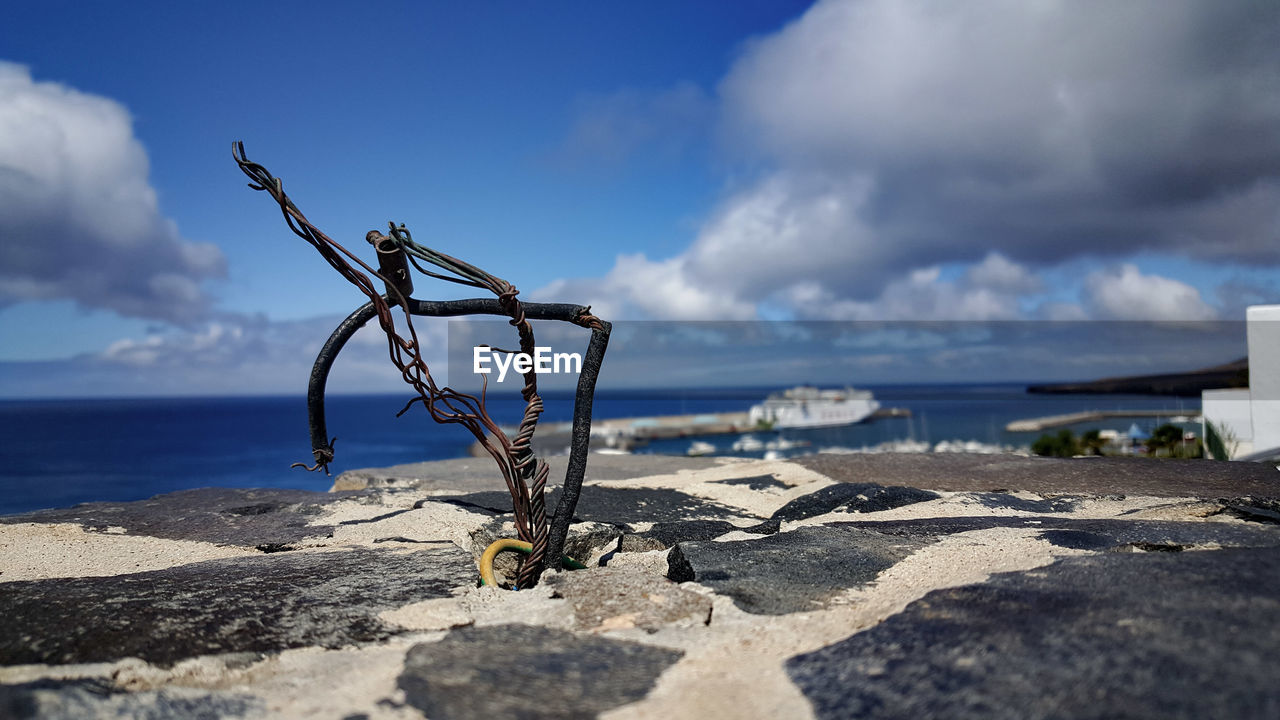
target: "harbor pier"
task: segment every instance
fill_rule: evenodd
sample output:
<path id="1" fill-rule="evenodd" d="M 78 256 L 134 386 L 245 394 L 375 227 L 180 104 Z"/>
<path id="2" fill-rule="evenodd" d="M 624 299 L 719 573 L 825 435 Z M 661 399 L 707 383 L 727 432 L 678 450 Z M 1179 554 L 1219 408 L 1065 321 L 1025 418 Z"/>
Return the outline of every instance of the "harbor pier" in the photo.
<path id="1" fill-rule="evenodd" d="M 724 412 L 657 416 L 596 419 L 592 421 L 591 437 L 593 449 L 602 447 L 628 451 L 654 440 L 686 437 L 736 434 L 770 430 L 751 423 L 748 412 Z M 572 423 L 541 423 L 534 437 L 534 450 L 540 454 L 557 454 L 567 447 L 571 437 Z M 879 408 L 863 422 L 884 418 L 898 418 L 911 417 L 911 411 L 906 408 Z M 484 450 L 477 444 L 472 445 L 471 454 L 479 456 Z"/>
<path id="2" fill-rule="evenodd" d="M 1109 418 L 1184 417 L 1194 420 L 1199 420 L 1200 412 L 1183 413 L 1162 409 L 1160 410 L 1095 410 L 1018 420 L 1008 423 L 1004 429 L 1008 432 L 1037 432 L 1054 427 L 1061 427 L 1086 422 L 1092 422 Z"/>

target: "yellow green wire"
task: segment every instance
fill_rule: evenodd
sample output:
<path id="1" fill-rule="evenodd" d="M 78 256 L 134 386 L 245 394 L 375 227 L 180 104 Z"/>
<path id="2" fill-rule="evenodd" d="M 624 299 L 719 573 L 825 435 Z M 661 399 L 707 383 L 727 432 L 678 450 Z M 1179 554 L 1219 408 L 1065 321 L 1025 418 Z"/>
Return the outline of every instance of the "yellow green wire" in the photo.
<path id="1" fill-rule="evenodd" d="M 493 566 L 494 560 L 499 553 L 505 551 L 516 551 L 527 555 L 532 552 L 532 543 L 508 538 L 504 538 L 496 541 L 487 546 L 478 563 L 482 585 L 498 586 L 494 573 Z M 585 565 L 567 556 L 561 555 L 562 561 L 566 569 L 586 569 Z"/>

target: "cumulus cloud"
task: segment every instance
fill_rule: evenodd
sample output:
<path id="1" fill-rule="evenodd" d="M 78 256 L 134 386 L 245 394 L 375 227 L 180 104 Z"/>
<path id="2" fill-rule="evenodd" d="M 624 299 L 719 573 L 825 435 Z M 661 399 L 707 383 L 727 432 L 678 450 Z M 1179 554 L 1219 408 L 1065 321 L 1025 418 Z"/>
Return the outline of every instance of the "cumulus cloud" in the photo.
<path id="1" fill-rule="evenodd" d="M 1121 320 L 1150 320 L 1199 321 L 1216 319 L 1217 312 L 1203 300 L 1198 290 L 1184 283 L 1169 278 L 1141 273 L 1135 265 L 1125 264 L 1118 267 L 1095 271 L 1085 279 L 1086 304 L 1097 317 Z"/>
<path id="2" fill-rule="evenodd" d="M 877 183 L 864 213 L 882 241 L 941 260 L 976 260 L 977 248 L 995 249 L 1017 261 L 1055 261 L 1086 252 L 1112 256 L 1151 247 L 1204 257 L 1280 261 L 1276 207 L 1280 196 L 1280 52 L 1274 29 L 1280 25 L 1280 6 L 1266 3 L 1228 4 L 1199 0 L 1114 3 L 1043 2 L 935 3 L 922 0 L 829 0 L 745 53 L 721 86 L 728 123 L 741 146 L 790 168 L 802 167 L 834 178 L 870 173 Z"/>
<path id="3" fill-rule="evenodd" d="M 862 256 L 872 258 L 878 251 L 868 235 L 859 236 L 856 200 L 847 193 L 796 194 L 789 189 L 800 179 L 779 176 L 726 203 L 704 226 L 694 244 L 678 257 L 656 261 L 639 254 L 619 254 L 613 268 L 602 278 L 558 281 L 532 294 L 534 299 L 580 298 L 613 317 L 683 320 L 727 320 L 755 318 L 757 301 L 797 283 L 812 281 L 841 282 Z"/>
<path id="4" fill-rule="evenodd" d="M 209 300 L 201 283 L 225 275 L 225 257 L 216 246 L 184 240 L 173 222 L 160 213 L 155 191 L 148 182 L 148 156 L 133 132 L 130 114 L 117 102 L 51 82 L 36 82 L 24 66 L 0 61 L 0 306 L 28 300 L 70 299 L 87 308 L 106 308 L 128 316 L 190 324 L 208 315 Z"/>
<path id="5" fill-rule="evenodd" d="M 777 295 L 785 305 L 794 308 L 799 318 L 809 319 L 867 321 L 874 320 L 962 320 L 969 321 L 1010 320 L 1028 317 L 1023 307 L 1022 296 L 1040 289 L 1039 280 L 1025 268 L 993 252 L 981 262 L 969 267 L 955 280 L 943 280 L 941 267 L 936 266 L 918 269 L 888 283 L 878 297 L 866 301 L 841 298 L 818 282 L 806 281 L 795 283 Z"/>
<path id="6" fill-rule="evenodd" d="M 707 286 L 691 276 L 687 260 L 682 257 L 659 261 L 650 260 L 642 254 L 619 255 L 611 271 L 601 278 L 558 280 L 529 294 L 530 299 L 536 301 L 570 301 L 591 305 L 597 315 L 612 319 L 717 320 L 742 320 L 755 318 L 755 308 L 730 293 Z"/>
<path id="7" fill-rule="evenodd" d="M 743 262 L 738 273 L 720 285 L 701 279 L 691 252 L 665 261 L 652 261 L 641 255 L 620 255 L 613 269 L 600 279 L 559 280 L 531 294 L 531 299 L 546 301 L 570 299 L 591 303 L 596 314 L 613 319 L 655 319 L 685 321 L 746 320 L 761 317 L 751 279 L 772 291 L 761 304 L 784 309 L 786 317 L 802 320 L 880 321 L 887 320 L 956 320 L 977 321 L 1026 319 L 1085 319 L 1083 311 L 1076 305 L 1074 314 L 1063 308 L 1050 308 L 1054 314 L 1028 307 L 1027 297 L 1043 289 L 1041 280 L 1027 268 L 995 253 L 966 268 L 956 280 L 942 280 L 942 268 L 936 265 L 912 270 L 884 285 L 879 295 L 864 301 L 840 296 L 822 281 L 832 260 L 819 255 L 813 258 L 781 258 L 776 265 L 753 266 Z M 726 262 L 738 261 L 730 255 Z"/>
<path id="8" fill-rule="evenodd" d="M 1146 250 L 1215 262 L 1280 265 L 1280 4 L 1174 0 L 939 3 L 923 0 L 822 0 L 785 28 L 747 44 L 718 89 L 725 160 L 740 169 L 730 190 L 684 253 L 639 264 L 625 255 L 606 277 L 574 285 L 634 310 L 635 279 L 661 273 L 668 304 L 650 303 L 647 312 L 676 311 L 675 317 L 731 317 L 778 302 L 803 317 L 875 318 L 1078 318 L 1092 311 L 1111 313 L 1100 288 L 1138 281 L 1122 272 L 1098 281 L 1083 305 L 1046 300 L 1036 274 L 1079 257 L 1116 262 Z M 1184 284 L 1140 275 L 1145 290 L 1175 292 L 1166 303 L 1186 308 Z M 949 280 L 938 268 L 969 267 L 962 278 Z M 1162 315 L 1169 308 L 1150 302 L 1130 305 Z M 1210 313 L 1201 299 L 1190 312 Z"/>

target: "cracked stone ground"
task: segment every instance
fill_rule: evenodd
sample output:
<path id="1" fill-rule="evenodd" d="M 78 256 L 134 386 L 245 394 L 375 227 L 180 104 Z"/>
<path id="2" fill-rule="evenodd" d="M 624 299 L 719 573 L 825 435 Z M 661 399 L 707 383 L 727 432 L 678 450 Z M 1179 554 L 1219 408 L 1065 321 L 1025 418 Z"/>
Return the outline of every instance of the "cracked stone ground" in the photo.
<path id="1" fill-rule="evenodd" d="M 475 559 L 490 539 L 512 534 L 510 502 L 481 461 L 458 460 L 349 473 L 336 481 L 339 492 L 210 489 L 174 493 L 134 503 L 96 503 L 0 519 L 0 718 L 190 717 L 475 718 L 1007 717 L 1280 718 L 1274 663 L 1280 649 L 1280 478 L 1274 467 L 1231 463 L 880 455 L 771 461 L 593 456 L 569 547 L 590 569 L 544 576 L 538 588 L 517 592 L 478 586 Z"/>

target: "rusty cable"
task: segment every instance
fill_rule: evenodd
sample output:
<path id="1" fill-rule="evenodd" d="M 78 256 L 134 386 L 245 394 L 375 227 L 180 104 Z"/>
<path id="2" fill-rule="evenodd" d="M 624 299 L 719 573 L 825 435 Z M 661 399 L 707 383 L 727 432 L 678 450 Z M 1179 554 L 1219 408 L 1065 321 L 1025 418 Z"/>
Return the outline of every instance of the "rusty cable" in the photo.
<path id="1" fill-rule="evenodd" d="M 398 286 L 311 224 L 283 190 L 282 182 L 261 165 L 248 160 L 242 143 L 234 143 L 233 156 L 241 170 L 252 180 L 248 187 L 269 193 L 280 207 L 288 228 L 318 251 L 330 266 L 368 298 L 387 340 L 390 359 L 417 394 L 401 411 L 401 415 L 415 402 L 421 402 L 436 423 L 462 424 L 497 464 L 512 497 L 517 535 L 532 546 L 530 554 L 519 570 L 517 585 L 532 588 L 544 567 L 548 544 L 548 526 L 545 507 L 546 463 L 533 454 L 531 442 L 543 406 L 532 367 L 525 375 L 522 396 L 527 406 L 514 439 L 510 439 L 486 411 L 487 377 L 479 397 L 437 386 L 421 354 L 418 336 L 413 326 L 408 301 Z M 531 355 L 535 352 L 534 336 L 512 284 L 464 262 L 415 243 L 407 228 L 390 223 L 390 236 L 369 234 L 367 239 L 377 247 L 382 240 L 391 239 L 411 258 L 421 259 L 457 276 L 449 277 L 425 270 L 414 261 L 414 267 L 430 276 L 492 291 L 519 335 L 521 351 Z M 309 469 L 326 468 L 332 457 L 332 446 L 315 450 L 316 464 Z M 401 309 L 408 338 L 397 332 L 391 308 L 393 304 Z M 384 298 L 370 278 L 351 263 L 382 281 L 388 293 Z"/>

